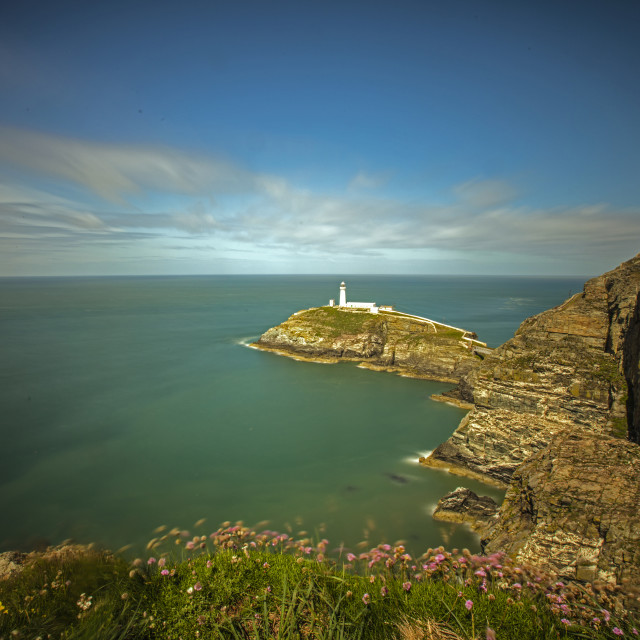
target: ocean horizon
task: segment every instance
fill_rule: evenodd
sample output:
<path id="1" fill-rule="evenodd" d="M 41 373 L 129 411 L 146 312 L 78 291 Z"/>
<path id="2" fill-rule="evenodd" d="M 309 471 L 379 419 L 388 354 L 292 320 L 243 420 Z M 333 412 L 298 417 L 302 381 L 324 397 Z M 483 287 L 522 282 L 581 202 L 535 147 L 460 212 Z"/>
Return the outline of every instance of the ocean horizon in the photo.
<path id="1" fill-rule="evenodd" d="M 330 365 L 302 362 L 248 348 L 249 343 L 296 311 L 337 299 L 340 280 L 345 279 L 349 299 L 375 302 L 475 332 L 493 348 L 510 338 L 523 319 L 555 306 L 582 288 L 586 278 L 485 276 L 352 276 L 220 275 L 216 276 L 113 276 L 0 278 L 0 325 L 2 436 L 0 455 L 0 550 L 29 548 L 71 539 L 118 548 L 126 544 L 144 545 L 160 524 L 192 531 L 194 522 L 206 518 L 198 533 L 208 533 L 224 521 L 267 522 L 270 529 L 328 538 L 335 548 L 403 540 L 414 552 L 441 545 L 479 549 L 477 536 L 464 526 L 435 522 L 430 515 L 439 497 L 461 485 L 500 500 L 501 490 L 417 464 L 417 458 L 444 441 L 457 426 L 465 411 L 429 399 L 452 386 L 366 370 L 349 363 Z"/>

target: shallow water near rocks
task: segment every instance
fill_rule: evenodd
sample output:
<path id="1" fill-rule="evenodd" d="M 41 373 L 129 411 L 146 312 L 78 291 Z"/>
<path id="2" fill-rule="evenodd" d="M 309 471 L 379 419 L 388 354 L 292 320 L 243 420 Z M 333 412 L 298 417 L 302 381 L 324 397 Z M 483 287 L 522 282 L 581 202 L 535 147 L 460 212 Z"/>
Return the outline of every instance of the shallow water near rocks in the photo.
<path id="1" fill-rule="evenodd" d="M 95 541 L 110 547 L 145 543 L 159 524 L 191 529 L 195 520 L 208 519 L 197 533 L 207 533 L 225 520 L 255 523 L 268 519 L 270 529 L 328 537 L 333 547 L 404 540 L 413 553 L 440 545 L 478 549 L 477 537 L 465 527 L 435 522 L 430 515 L 439 497 L 460 485 L 500 500 L 500 490 L 416 464 L 418 457 L 450 436 L 465 412 L 429 399 L 451 386 L 362 369 L 353 364 L 329 365 L 301 362 L 248 348 L 249 342 L 299 309 L 321 305 L 336 297 L 340 278 L 332 276 L 204 276 L 200 277 L 62 278 L 0 279 L 1 424 L 0 473 L 0 549 L 22 548 L 73 538 L 81 542 Z M 557 304 L 581 289 L 584 278 L 346 277 L 349 299 L 374 301 L 477 332 L 480 338 L 494 347 L 510 337 L 524 318 Z"/>

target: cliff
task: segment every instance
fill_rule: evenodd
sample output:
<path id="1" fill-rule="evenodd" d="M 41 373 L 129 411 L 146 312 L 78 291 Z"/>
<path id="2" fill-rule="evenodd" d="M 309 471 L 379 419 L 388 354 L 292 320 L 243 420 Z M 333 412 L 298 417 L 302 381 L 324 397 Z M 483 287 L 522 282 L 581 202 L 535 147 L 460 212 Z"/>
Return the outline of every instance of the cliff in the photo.
<path id="1" fill-rule="evenodd" d="M 574 296 L 558 307 L 524 321 L 513 338 L 487 356 L 481 364 L 465 376 L 458 388 L 459 397 L 475 406 L 448 441 L 439 446 L 425 463 L 436 466 L 446 466 L 455 471 L 476 475 L 503 486 L 507 485 L 518 466 L 548 445 L 554 435 L 566 430 L 596 437 L 611 436 L 640 442 L 640 419 L 638 367 L 640 321 L 639 316 L 638 288 L 640 284 L 640 257 L 636 257 L 610 272 L 586 282 L 583 293 Z"/>
<path id="2" fill-rule="evenodd" d="M 600 581 L 624 586 L 627 608 L 640 609 L 640 518 L 640 446 L 627 441 L 605 436 L 595 438 L 590 435 L 566 432 L 554 437 L 548 446 L 518 468 L 514 474 L 496 522 L 484 543 L 485 552 L 503 551 L 515 558 L 516 562 L 537 564 L 565 579 L 593 582 Z"/>
<path id="3" fill-rule="evenodd" d="M 382 313 L 374 314 L 357 310 L 349 310 L 333 307 L 321 307 L 298 312 L 281 324 L 265 332 L 253 346 L 293 357 L 325 362 L 358 361 L 370 367 L 399 372 L 411 376 L 456 383 L 481 361 L 473 354 L 463 336 L 473 336 L 470 333 L 394 313 Z"/>
<path id="4" fill-rule="evenodd" d="M 466 375 L 453 395 L 475 405 L 448 441 L 437 447 L 424 464 L 449 467 L 454 472 L 471 475 L 508 487 L 506 497 L 482 544 L 486 552 L 505 551 L 519 562 L 534 564 L 569 580 L 603 582 L 623 588 L 625 608 L 640 608 L 640 397 L 638 368 L 640 351 L 640 255 L 613 270 L 586 283 L 583 291 L 555 308 L 524 321 L 514 338 L 489 354 L 482 364 Z M 448 497 L 442 501 L 444 509 L 451 501 Z"/>

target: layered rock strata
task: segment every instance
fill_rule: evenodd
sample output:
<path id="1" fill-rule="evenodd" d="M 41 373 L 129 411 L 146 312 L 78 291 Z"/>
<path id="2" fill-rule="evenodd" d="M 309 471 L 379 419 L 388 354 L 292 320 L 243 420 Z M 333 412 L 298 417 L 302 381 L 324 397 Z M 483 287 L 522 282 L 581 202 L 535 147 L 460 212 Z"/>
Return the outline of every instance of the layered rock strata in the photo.
<path id="1" fill-rule="evenodd" d="M 595 436 L 614 436 L 639 441 L 640 417 L 638 362 L 640 328 L 638 294 L 640 282 L 640 257 L 636 257 L 610 272 L 587 282 L 582 293 L 574 296 L 558 307 L 526 320 L 513 338 L 487 356 L 481 365 L 466 374 L 458 389 L 459 397 L 475 407 L 464 419 L 449 440 L 435 449 L 426 464 L 449 467 L 452 471 L 476 475 L 506 487 L 518 466 L 546 447 L 555 435 L 565 430 Z"/>
<path id="2" fill-rule="evenodd" d="M 481 361 L 473 354 L 463 337 L 476 335 L 433 323 L 425 322 L 391 313 L 372 314 L 364 311 L 343 309 L 331 307 L 321 307 L 298 312 L 281 324 L 265 332 L 253 346 L 293 357 L 325 362 L 358 361 L 370 367 L 399 372 L 405 375 L 449 382 L 457 382 Z"/>
<path id="3" fill-rule="evenodd" d="M 504 551 L 520 562 L 541 565 L 566 579 L 592 582 L 597 580 L 624 586 L 628 606 L 640 609 L 640 510 L 640 446 L 624 440 L 607 436 L 594 437 L 590 434 L 566 432 L 553 437 L 549 445 L 516 470 L 493 528 L 483 543 L 486 552 Z"/>

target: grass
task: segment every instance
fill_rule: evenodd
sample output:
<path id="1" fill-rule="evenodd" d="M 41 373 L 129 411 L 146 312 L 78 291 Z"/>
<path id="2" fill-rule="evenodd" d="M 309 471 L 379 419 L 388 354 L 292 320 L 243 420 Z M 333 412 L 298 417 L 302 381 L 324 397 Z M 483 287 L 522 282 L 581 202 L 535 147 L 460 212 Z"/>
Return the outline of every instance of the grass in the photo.
<path id="1" fill-rule="evenodd" d="M 329 553 L 327 539 L 313 545 L 309 539 L 297 540 L 269 531 L 258 533 L 239 524 L 218 529 L 209 536 L 194 536 L 175 530 L 149 542 L 147 556 L 130 562 L 106 552 L 90 551 L 36 561 L 16 575 L 0 581 L 0 638 L 93 638 L 97 639 L 208 638 L 253 639 L 349 638 L 530 639 L 636 637 L 638 625 L 626 613 L 612 614 L 617 594 L 610 588 L 568 585 L 535 570 L 518 567 L 501 555 L 483 557 L 460 551 L 428 550 L 421 558 L 412 558 L 402 546 L 381 545 L 358 555 L 339 550 Z"/>

